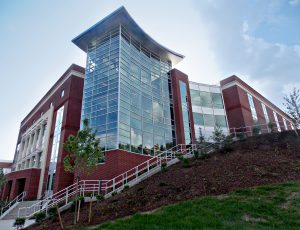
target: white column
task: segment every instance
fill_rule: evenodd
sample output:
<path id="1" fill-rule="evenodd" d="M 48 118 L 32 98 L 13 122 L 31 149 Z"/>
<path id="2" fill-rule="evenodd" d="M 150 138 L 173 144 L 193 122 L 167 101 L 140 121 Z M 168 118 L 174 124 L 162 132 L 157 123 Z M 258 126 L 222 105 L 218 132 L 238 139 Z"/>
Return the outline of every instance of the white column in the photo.
<path id="1" fill-rule="evenodd" d="M 28 147 L 27 148 L 26 155 L 29 155 L 31 148 L 31 146 L 32 134 L 30 131 L 29 136 Z"/>
<path id="2" fill-rule="evenodd" d="M 39 130 L 40 130 L 37 142 L 37 148 L 40 148 L 41 144 L 42 134 L 43 125 L 41 124 L 40 123 Z"/>
<path id="3" fill-rule="evenodd" d="M 34 151 L 36 149 L 37 135 L 37 129 L 38 131 L 37 127 L 34 131 L 34 138 L 33 145 L 32 146 Z"/>

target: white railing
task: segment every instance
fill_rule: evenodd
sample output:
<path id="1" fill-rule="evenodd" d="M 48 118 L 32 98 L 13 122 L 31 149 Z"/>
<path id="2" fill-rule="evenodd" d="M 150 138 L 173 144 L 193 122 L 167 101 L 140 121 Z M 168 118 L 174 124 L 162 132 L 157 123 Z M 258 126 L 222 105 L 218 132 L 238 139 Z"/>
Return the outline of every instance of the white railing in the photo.
<path id="1" fill-rule="evenodd" d="M 0 218 L 10 207 L 11 207 L 15 204 L 24 200 L 24 198 L 27 194 L 26 191 L 24 191 L 21 193 L 15 198 L 11 201 L 5 206 L 1 208 Z"/>
<path id="2" fill-rule="evenodd" d="M 230 128 L 229 131 L 232 137 L 237 137 L 237 138 L 242 136 L 245 137 L 251 136 L 268 133 L 274 132 L 278 132 L 290 130 L 294 130 L 298 136 L 298 134 L 296 130 L 293 125 L 291 125 L 287 120 L 285 124 L 283 121 L 278 121 L 278 125 L 276 122 L 262 123 L 258 123 L 250 126 L 246 126 Z"/>
<path id="3" fill-rule="evenodd" d="M 192 145 L 186 145 L 180 144 L 159 154 L 121 174 L 115 177 L 110 180 L 82 180 L 77 183 L 75 183 L 64 189 L 50 196 L 45 199 L 40 201 L 29 207 L 24 207 L 19 209 L 18 216 L 22 216 L 28 218 L 32 216 L 36 213 L 43 211 L 48 212 L 49 208 L 57 206 L 61 207 L 67 205 L 71 201 L 78 195 L 85 196 L 88 194 L 94 198 L 97 194 L 103 194 L 106 198 L 123 189 L 127 185 L 138 182 L 140 180 L 147 177 L 147 175 L 153 174 L 161 169 L 163 163 L 167 164 L 171 161 L 177 158 L 178 154 L 187 155 L 193 154 L 193 151 L 199 149 L 199 145 L 194 144 Z M 215 144 L 211 144 L 207 146 L 202 147 L 204 148 L 210 148 Z"/>

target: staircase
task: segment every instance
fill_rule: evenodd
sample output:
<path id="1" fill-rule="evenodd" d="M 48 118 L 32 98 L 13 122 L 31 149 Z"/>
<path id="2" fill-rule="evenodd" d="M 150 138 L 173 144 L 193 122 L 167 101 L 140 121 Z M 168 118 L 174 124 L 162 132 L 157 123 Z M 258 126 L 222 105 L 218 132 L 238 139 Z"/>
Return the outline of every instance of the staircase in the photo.
<path id="1" fill-rule="evenodd" d="M 21 201 L 23 202 L 18 202 L 16 206 L 9 211 L 2 219 L 3 220 L 16 219 L 18 216 L 19 208 L 26 208 L 31 206 L 35 204 L 36 203 L 38 202 L 36 201 Z"/>
<path id="2" fill-rule="evenodd" d="M 2 207 L 0 213 L 0 220 L 4 218 L 7 214 L 19 204 L 19 202 L 23 201 L 27 194 L 24 190 L 22 193 L 21 193 L 7 204 L 5 205 L 7 206 Z"/>
<path id="3" fill-rule="evenodd" d="M 59 206 L 61 210 L 70 206 L 73 199 L 78 195 L 84 196 L 88 194 L 94 201 L 97 194 L 103 194 L 105 198 L 107 198 L 123 190 L 125 186 L 132 186 L 153 175 L 161 170 L 162 164 L 166 164 L 167 167 L 176 163 L 180 160 L 176 156 L 181 155 L 184 157 L 189 157 L 193 156 L 193 152 L 205 149 L 207 154 L 213 151 L 215 143 L 202 147 L 196 144 L 190 145 L 186 145 L 180 144 L 155 156 L 148 160 L 117 176 L 110 180 L 81 180 L 78 184 L 75 183 L 41 201 L 37 201 L 30 206 L 17 207 L 17 216 L 28 218 L 39 212 L 43 211 L 47 213 L 49 208 Z"/>

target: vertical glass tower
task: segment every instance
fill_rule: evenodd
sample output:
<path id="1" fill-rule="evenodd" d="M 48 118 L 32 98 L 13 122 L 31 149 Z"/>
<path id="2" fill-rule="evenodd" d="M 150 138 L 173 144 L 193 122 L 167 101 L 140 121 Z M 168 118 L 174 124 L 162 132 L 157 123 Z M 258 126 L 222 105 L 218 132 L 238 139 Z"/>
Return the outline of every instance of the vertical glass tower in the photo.
<path id="1" fill-rule="evenodd" d="M 173 63 L 180 61 L 184 56 L 175 53 L 160 45 L 145 33 L 134 21 L 125 9 L 121 7 L 85 32 L 75 38 L 73 42 L 87 53 L 87 61 L 82 110 L 82 119 L 89 118 L 91 127 L 97 130 L 97 135 L 104 150 L 121 149 L 142 154 L 153 155 L 175 144 L 175 136 L 170 71 Z"/>

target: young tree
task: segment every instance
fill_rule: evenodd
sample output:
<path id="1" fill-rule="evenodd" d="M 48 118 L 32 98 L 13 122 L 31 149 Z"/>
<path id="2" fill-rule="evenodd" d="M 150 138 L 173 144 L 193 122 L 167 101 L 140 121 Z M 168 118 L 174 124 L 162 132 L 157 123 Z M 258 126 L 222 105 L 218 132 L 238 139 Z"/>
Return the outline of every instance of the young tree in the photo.
<path id="1" fill-rule="evenodd" d="M 300 127 L 300 89 L 293 88 L 293 92 L 292 92 L 288 95 L 284 97 L 285 104 L 284 102 L 283 104 L 286 108 L 287 114 L 288 112 L 295 121 L 295 125 L 297 129 L 298 128 Z"/>
<path id="2" fill-rule="evenodd" d="M 219 143 L 224 141 L 226 137 L 224 133 L 223 132 L 223 131 L 220 126 L 215 126 L 214 129 L 213 133 L 212 131 L 212 135 L 211 139 L 212 138 L 214 142 Z"/>
<path id="3" fill-rule="evenodd" d="M 96 131 L 94 131 L 89 127 L 89 123 L 86 118 L 83 122 L 83 128 L 78 132 L 76 136 L 70 135 L 64 145 L 64 149 L 68 151 L 68 155 L 64 159 L 64 167 L 65 171 L 73 173 L 76 178 L 77 183 L 79 183 L 80 177 L 84 175 L 88 175 L 93 172 L 96 168 L 97 163 L 103 158 L 103 154 L 101 150 L 100 143 L 99 139 L 96 138 Z M 76 218 L 77 202 L 75 202 L 75 211 L 74 224 L 76 224 Z"/>
<path id="4" fill-rule="evenodd" d="M 5 176 L 3 172 L 3 170 L 4 169 L 0 168 L 0 192 L 1 192 L 3 187 L 6 183 L 7 181 Z"/>

